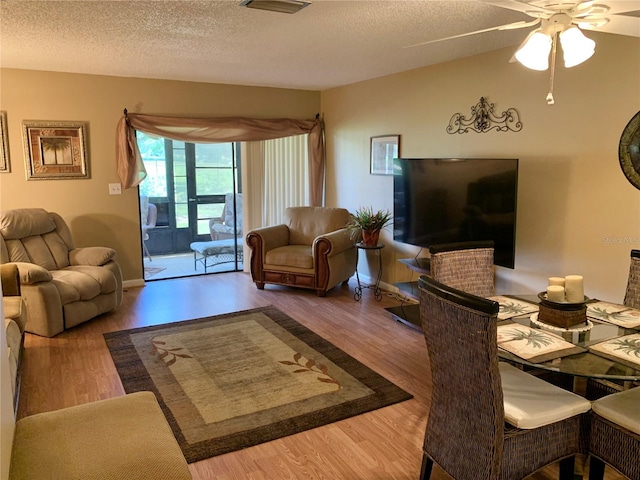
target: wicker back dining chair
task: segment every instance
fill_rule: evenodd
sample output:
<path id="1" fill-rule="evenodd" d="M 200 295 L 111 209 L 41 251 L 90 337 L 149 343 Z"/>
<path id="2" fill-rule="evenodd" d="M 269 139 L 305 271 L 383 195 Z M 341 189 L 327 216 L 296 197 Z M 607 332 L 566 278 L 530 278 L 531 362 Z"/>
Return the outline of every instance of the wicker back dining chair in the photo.
<path id="1" fill-rule="evenodd" d="M 640 309 L 640 250 L 632 249 L 630 256 L 630 268 L 626 290 L 624 301 L 624 305 L 637 309 Z"/>
<path id="2" fill-rule="evenodd" d="M 431 245 L 429 249 L 430 255 L 430 276 L 434 279 L 453 288 L 482 297 L 492 296 L 494 292 L 494 241 L 483 241 L 481 242 L 462 242 L 445 244 Z"/>
<path id="3" fill-rule="evenodd" d="M 497 324 L 498 303 L 451 288 L 423 275 L 419 280 L 421 320 L 428 351 L 432 383 L 432 395 L 424 441 L 421 480 L 429 480 L 434 462 L 456 480 L 519 480 L 553 462 L 560 461 L 560 479 L 573 479 L 574 454 L 584 451 L 579 438 L 591 403 L 583 398 L 543 381 L 512 366 L 498 361 Z"/>
<path id="4" fill-rule="evenodd" d="M 640 310 L 640 250 L 632 249 L 630 255 L 630 267 L 623 305 Z M 593 378 L 589 378 L 587 382 L 586 391 L 586 397 L 591 400 L 595 400 L 621 391 L 624 387 L 621 381 L 605 381 Z"/>
<path id="5" fill-rule="evenodd" d="M 640 479 L 640 386 L 607 396 L 595 401 L 592 406 L 590 439 L 589 452 L 591 456 L 590 461 L 589 480 L 602 480 L 604 476 L 605 462 L 623 474 L 630 479 Z"/>

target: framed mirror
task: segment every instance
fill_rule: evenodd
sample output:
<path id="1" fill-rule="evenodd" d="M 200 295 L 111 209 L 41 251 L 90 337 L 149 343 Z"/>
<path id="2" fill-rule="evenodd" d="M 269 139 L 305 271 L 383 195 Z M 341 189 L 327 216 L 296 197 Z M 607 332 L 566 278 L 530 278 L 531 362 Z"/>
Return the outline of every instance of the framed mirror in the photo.
<path id="1" fill-rule="evenodd" d="M 619 161 L 624 174 L 629 181 L 638 189 L 640 189 L 640 112 L 638 112 L 629 122 L 623 131 L 619 145 Z"/>

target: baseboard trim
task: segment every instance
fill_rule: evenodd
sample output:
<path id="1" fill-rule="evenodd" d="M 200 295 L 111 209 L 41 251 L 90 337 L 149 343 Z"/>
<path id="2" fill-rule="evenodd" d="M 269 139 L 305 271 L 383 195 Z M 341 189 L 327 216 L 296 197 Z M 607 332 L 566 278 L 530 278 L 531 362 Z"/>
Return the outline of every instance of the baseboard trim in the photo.
<path id="1" fill-rule="evenodd" d="M 134 280 L 129 280 L 123 281 L 123 288 L 130 288 L 143 287 L 147 284 L 146 283 L 143 279 L 132 279 Z"/>

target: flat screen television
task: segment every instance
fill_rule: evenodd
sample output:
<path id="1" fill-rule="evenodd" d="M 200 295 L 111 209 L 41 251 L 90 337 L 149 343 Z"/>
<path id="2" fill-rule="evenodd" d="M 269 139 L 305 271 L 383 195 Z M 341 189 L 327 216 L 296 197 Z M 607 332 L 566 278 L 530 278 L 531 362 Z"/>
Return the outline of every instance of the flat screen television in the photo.
<path id="1" fill-rule="evenodd" d="M 425 248 L 432 245 L 458 242 L 494 240 L 494 264 L 514 269 L 517 193 L 518 159 L 462 158 L 400 158 L 394 160 L 394 240 Z"/>

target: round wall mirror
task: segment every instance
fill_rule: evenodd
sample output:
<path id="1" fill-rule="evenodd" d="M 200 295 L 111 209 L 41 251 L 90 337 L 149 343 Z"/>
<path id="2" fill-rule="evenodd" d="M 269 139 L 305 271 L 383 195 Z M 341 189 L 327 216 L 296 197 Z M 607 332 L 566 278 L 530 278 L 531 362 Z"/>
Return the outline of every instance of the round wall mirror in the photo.
<path id="1" fill-rule="evenodd" d="M 638 189 L 640 189 L 640 112 L 638 112 L 629 122 L 623 131 L 619 145 L 619 161 L 624 174 L 629 181 Z"/>

